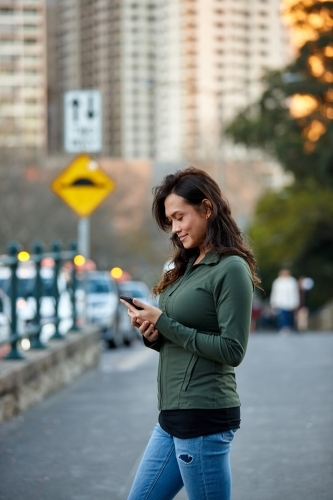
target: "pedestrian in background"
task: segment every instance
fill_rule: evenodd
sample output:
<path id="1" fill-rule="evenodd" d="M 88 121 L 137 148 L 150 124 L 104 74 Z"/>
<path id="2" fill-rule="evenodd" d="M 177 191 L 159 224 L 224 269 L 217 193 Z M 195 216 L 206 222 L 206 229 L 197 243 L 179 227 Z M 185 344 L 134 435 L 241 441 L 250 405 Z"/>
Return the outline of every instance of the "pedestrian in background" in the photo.
<path id="1" fill-rule="evenodd" d="M 252 252 L 246 245 L 216 182 L 206 173 L 193 167 L 166 177 L 160 186 L 154 189 L 153 214 L 160 228 L 172 232 L 171 240 L 174 250 L 173 265 L 165 271 L 161 280 L 153 289 L 153 293 L 159 295 L 159 308 L 148 306 L 135 298 L 134 303 L 143 309 L 139 311 L 126 302 L 133 325 L 139 328 L 146 346 L 159 352 L 158 393 L 159 421 L 146 448 L 129 496 L 129 500 L 171 500 L 184 485 L 189 500 L 230 500 L 231 493 L 230 448 L 236 431 L 240 425 L 240 402 L 236 387 L 234 368 L 240 364 L 245 354 L 249 335 L 253 289 L 259 282 L 255 271 L 256 265 Z"/>
<path id="2" fill-rule="evenodd" d="M 304 331 L 308 330 L 309 314 L 309 310 L 307 304 L 307 293 L 314 287 L 314 282 L 312 278 L 302 276 L 298 280 L 300 299 L 299 307 L 296 313 L 296 322 L 298 331 Z"/>
<path id="3" fill-rule="evenodd" d="M 279 273 L 278 277 L 273 281 L 270 299 L 270 303 L 273 308 L 277 310 L 278 320 L 278 327 L 279 331 L 291 331 L 294 327 L 295 312 L 299 306 L 300 302 L 300 296 L 298 283 L 296 279 L 292 277 L 288 269 L 282 269 Z"/>

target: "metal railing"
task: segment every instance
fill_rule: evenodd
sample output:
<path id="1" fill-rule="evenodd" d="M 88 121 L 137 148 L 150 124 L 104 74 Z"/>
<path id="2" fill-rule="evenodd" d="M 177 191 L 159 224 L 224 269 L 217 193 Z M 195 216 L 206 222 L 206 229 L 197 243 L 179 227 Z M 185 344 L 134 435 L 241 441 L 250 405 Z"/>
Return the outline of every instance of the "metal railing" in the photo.
<path id="1" fill-rule="evenodd" d="M 41 336 L 42 326 L 41 319 L 41 303 L 43 296 L 43 287 L 41 271 L 42 267 L 42 260 L 46 258 L 53 259 L 52 288 L 51 296 L 54 304 L 54 316 L 48 319 L 48 323 L 53 323 L 55 331 L 51 339 L 63 339 L 64 337 L 59 330 L 60 317 L 59 316 L 59 302 L 60 296 L 58 284 L 58 280 L 62 265 L 66 262 L 70 262 L 68 289 L 71 300 L 71 312 L 72 326 L 70 330 L 78 331 L 76 301 L 76 267 L 74 263 L 74 259 L 77 254 L 77 245 L 75 241 L 71 242 L 69 250 L 62 250 L 62 244 L 59 240 L 52 243 L 50 252 L 45 252 L 43 243 L 37 242 L 33 245 L 32 253 L 29 257 L 29 261 L 33 263 L 35 272 L 34 273 L 35 279 L 32 291 L 32 295 L 35 300 L 35 314 L 29 327 L 25 329 L 23 333 L 18 333 L 18 310 L 17 306 L 18 296 L 18 277 L 17 272 L 20 264 L 19 253 L 21 249 L 21 245 L 17 242 L 13 242 L 8 245 L 8 255 L 0 257 L 0 268 L 5 267 L 10 270 L 10 285 L 9 289 L 10 311 L 9 326 L 10 332 L 8 337 L 0 341 L 0 347 L 8 344 L 10 347 L 9 353 L 2 359 L 9 359 L 13 360 L 26 359 L 19 346 L 19 342 L 24 338 L 29 338 L 30 342 L 30 349 L 46 349 L 47 345 L 42 341 Z"/>

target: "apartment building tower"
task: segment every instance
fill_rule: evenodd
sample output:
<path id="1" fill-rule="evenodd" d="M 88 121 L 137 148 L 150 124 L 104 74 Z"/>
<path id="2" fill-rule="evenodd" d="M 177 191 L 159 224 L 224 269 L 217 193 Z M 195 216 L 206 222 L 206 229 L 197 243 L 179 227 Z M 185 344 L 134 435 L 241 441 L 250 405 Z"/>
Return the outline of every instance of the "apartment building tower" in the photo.
<path id="1" fill-rule="evenodd" d="M 102 90 L 104 143 L 102 154 L 126 158 L 152 158 L 164 161 L 177 161 L 189 158 L 215 158 L 220 144 L 221 130 L 234 117 L 238 110 L 258 97 L 262 89 L 260 80 L 265 70 L 283 67 L 290 59 L 290 47 L 288 37 L 280 16 L 280 0 L 179 0 L 48 0 L 54 7 L 53 14 L 49 8 L 48 24 L 58 28 L 49 30 L 49 47 L 53 47 L 49 59 L 53 66 L 49 68 L 50 122 L 50 145 L 53 150 L 60 149 L 62 140 L 61 110 L 62 94 L 67 90 L 92 88 Z"/>
<path id="2" fill-rule="evenodd" d="M 102 92 L 103 114 L 103 155 L 127 158 L 150 158 L 155 156 L 155 130 L 154 123 L 155 93 L 152 86 L 155 73 L 155 3 L 145 0 L 135 3 L 128 0 L 59 0 L 53 2 L 52 14 L 50 8 L 48 18 L 51 26 L 57 18 L 57 31 L 49 33 L 50 40 L 49 44 L 53 49 L 50 57 L 56 70 L 49 82 L 50 105 L 50 149 L 54 151 L 62 148 L 62 118 L 60 114 L 63 95 L 67 90 L 86 89 L 97 89 Z"/>
<path id="3" fill-rule="evenodd" d="M 261 79 L 265 71 L 283 67 L 291 60 L 291 53 L 288 33 L 282 21 L 280 10 L 280 0 L 205 0 L 170 0 L 166 2 L 160 1 L 157 32 L 162 35 L 156 39 L 157 52 L 156 59 L 160 66 L 156 71 L 157 143 L 156 149 L 159 159 L 169 159 L 171 154 L 183 158 L 216 158 L 217 150 L 221 141 L 221 131 L 232 119 L 238 111 L 258 98 L 263 89 Z M 227 147 L 231 156 L 235 153 L 235 148 Z"/>
<path id="4" fill-rule="evenodd" d="M 27 149 L 41 151 L 45 149 L 47 141 L 46 96 L 46 74 L 45 11 L 44 0 L 0 0 L 0 148 L 16 151 Z"/>

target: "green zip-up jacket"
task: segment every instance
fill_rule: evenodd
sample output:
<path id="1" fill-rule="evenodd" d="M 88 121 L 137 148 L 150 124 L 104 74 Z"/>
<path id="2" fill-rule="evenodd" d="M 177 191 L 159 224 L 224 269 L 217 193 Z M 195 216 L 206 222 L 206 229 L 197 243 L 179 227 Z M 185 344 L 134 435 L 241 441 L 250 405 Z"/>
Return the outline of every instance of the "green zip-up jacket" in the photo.
<path id="1" fill-rule="evenodd" d="M 222 256 L 215 251 L 209 251 L 197 265 L 193 265 L 194 257 L 189 261 L 185 274 L 161 293 L 159 307 L 163 312 L 155 325 L 160 333 L 158 340 L 152 344 L 145 340 L 146 345 L 160 352 L 158 372 L 158 410 L 193 409 L 212 409 L 236 407 L 241 404 L 237 394 L 234 367 L 239 365 L 245 354 L 249 335 L 253 289 L 253 284 L 249 268 L 245 260 L 237 256 Z"/>

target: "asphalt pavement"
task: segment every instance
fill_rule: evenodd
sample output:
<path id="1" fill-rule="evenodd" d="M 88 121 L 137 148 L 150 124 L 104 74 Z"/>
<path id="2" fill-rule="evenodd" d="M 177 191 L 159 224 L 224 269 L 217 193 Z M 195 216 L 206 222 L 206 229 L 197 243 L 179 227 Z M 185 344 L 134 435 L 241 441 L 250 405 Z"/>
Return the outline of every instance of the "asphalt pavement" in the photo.
<path id="1" fill-rule="evenodd" d="M 0 500 L 125 500 L 142 453 L 157 420 L 156 395 L 156 375 L 158 354 L 147 349 L 139 343 L 133 347 L 103 352 L 101 365 L 58 393 L 39 403 L 23 414 L 0 426 Z M 233 500 L 333 500 L 333 334 L 320 333 L 283 335 L 270 333 L 252 334 L 245 360 L 236 370 L 239 390 L 242 402 L 242 425 L 236 435 L 232 450 Z M 186 494 L 182 490 L 176 500 L 186 500 Z"/>

